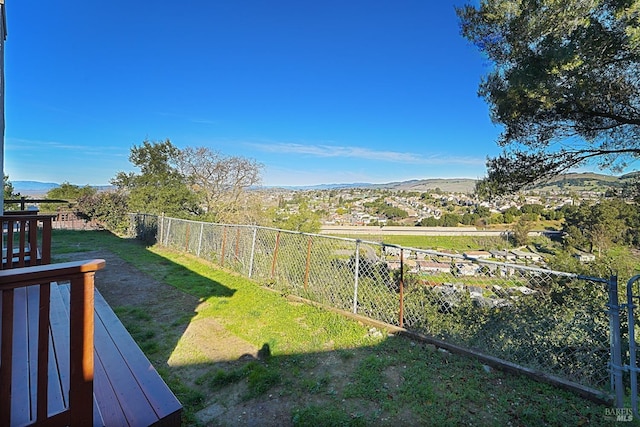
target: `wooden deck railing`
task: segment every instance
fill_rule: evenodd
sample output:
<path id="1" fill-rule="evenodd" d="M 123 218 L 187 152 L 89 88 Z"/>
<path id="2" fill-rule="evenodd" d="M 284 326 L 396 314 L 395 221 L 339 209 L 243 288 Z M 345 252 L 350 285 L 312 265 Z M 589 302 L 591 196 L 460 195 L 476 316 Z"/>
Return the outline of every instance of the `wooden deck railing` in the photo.
<path id="1" fill-rule="evenodd" d="M 51 244 L 52 222 L 55 215 L 40 215 L 22 211 L 6 211 L 4 215 L 0 215 L 0 221 L 2 225 L 2 237 L 1 241 L 2 257 L 0 270 L 44 264 L 49 264 L 51 260 Z"/>
<path id="2" fill-rule="evenodd" d="M 58 425 L 93 425 L 94 331 L 94 273 L 105 266 L 105 260 L 94 260 L 35 266 L 0 271 L 0 331 L 1 335 L 0 350 L 0 426 L 12 426 L 12 411 L 17 409 L 29 411 L 27 424 Z M 51 326 L 50 307 L 51 286 L 53 282 L 70 282 L 69 347 L 66 352 L 69 356 L 69 361 L 50 361 L 50 335 Z M 57 363 L 69 363 L 68 402 L 64 410 L 52 413 L 50 402 L 57 390 L 50 388 L 50 366 Z M 29 309 L 38 311 L 37 331 L 23 331 L 23 335 L 36 336 L 35 344 L 30 341 L 27 347 L 19 344 L 24 342 L 25 336 L 15 337 L 17 325 L 24 316 L 33 316 Z M 29 292 L 40 294 L 31 301 L 38 301 L 37 306 L 15 304 L 16 300 Z M 23 373 L 29 377 L 20 377 L 16 364 L 24 364 L 25 356 L 28 363 L 36 364 L 37 369 Z M 28 405 L 12 405 L 19 387 L 27 396 Z M 8 230 L 13 230 L 14 223 L 4 215 L 3 224 L 9 224 Z M 66 400 L 65 390 L 58 390 L 62 395 L 62 400 Z M 22 231 L 26 225 L 19 219 L 19 226 Z M 29 236 L 33 226 L 28 222 Z M 17 349 L 28 354 L 16 354 Z M 19 312 L 23 306 L 26 312 Z"/>

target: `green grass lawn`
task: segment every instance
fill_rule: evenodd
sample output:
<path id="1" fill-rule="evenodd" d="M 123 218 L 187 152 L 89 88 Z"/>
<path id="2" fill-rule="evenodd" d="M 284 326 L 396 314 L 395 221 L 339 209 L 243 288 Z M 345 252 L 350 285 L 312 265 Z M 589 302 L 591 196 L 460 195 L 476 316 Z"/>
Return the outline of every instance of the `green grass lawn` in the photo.
<path id="1" fill-rule="evenodd" d="M 184 425 L 227 425 L 250 424 L 247 417 L 265 417 L 253 419 L 254 425 L 292 425 L 296 426 L 513 425 L 611 425 L 605 414 L 606 406 L 599 405 L 557 388 L 484 366 L 476 360 L 449 353 L 423 343 L 387 333 L 316 307 L 293 302 L 246 279 L 189 256 L 156 246 L 147 247 L 135 241 L 119 238 L 107 232 L 77 232 L 54 230 L 53 253 L 61 261 L 67 253 L 100 249 L 112 252 L 147 274 L 200 303 L 196 311 L 177 313 L 168 321 L 165 315 L 174 308 L 170 303 L 158 308 L 165 316 L 155 316 L 153 294 L 144 305 L 123 304 L 115 309 L 125 325 L 185 406 Z M 169 362 L 179 351 L 191 351 L 179 345 L 186 330 L 197 322 L 216 321 L 228 336 L 259 348 L 270 348 L 259 359 L 209 360 L 194 350 L 193 363 L 173 367 Z M 197 415 L 214 408 L 218 415 L 205 422 Z"/>
<path id="2" fill-rule="evenodd" d="M 408 235 L 377 235 L 335 235 L 338 237 L 357 239 L 374 242 L 380 242 L 395 245 L 420 249 L 447 250 L 452 250 L 460 252 L 471 250 L 483 249 L 487 250 L 492 249 L 504 249 L 506 243 L 503 238 L 490 236 L 430 236 Z"/>

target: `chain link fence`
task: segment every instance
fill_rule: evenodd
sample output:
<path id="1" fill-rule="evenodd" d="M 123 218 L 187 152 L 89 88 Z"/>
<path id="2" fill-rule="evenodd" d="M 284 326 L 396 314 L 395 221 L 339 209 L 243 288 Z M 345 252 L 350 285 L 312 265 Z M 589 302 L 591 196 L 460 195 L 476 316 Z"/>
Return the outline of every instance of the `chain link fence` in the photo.
<path id="1" fill-rule="evenodd" d="M 214 224 L 147 215 L 133 215 L 132 224 L 138 238 L 189 253 L 237 272 L 273 289 L 413 331 L 598 390 L 609 390 L 611 386 L 609 323 L 607 312 L 608 282 L 521 264 L 516 261 L 504 262 L 459 254 L 403 247 L 368 241 L 301 233 L 256 226 Z"/>

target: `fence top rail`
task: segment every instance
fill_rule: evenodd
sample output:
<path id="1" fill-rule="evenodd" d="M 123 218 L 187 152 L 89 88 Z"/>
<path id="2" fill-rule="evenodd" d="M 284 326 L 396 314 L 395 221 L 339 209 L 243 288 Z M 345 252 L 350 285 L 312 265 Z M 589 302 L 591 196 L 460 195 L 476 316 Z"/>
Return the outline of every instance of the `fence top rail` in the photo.
<path id="1" fill-rule="evenodd" d="M 163 218 L 194 223 L 226 227 L 233 227 L 265 230 L 294 235 L 299 235 L 351 242 L 356 243 L 362 243 L 383 248 L 387 247 L 427 254 L 427 255 L 452 258 L 479 264 L 499 266 L 527 271 L 571 278 L 578 278 L 596 281 L 606 282 L 608 280 L 583 276 L 573 273 L 559 271 L 519 264 L 483 259 L 462 254 L 440 252 L 435 250 L 416 248 L 381 242 L 319 234 L 280 229 L 276 228 L 256 225 L 251 225 L 216 223 L 182 219 L 163 216 Z M 148 214 L 136 214 L 139 215 L 150 215 Z"/>

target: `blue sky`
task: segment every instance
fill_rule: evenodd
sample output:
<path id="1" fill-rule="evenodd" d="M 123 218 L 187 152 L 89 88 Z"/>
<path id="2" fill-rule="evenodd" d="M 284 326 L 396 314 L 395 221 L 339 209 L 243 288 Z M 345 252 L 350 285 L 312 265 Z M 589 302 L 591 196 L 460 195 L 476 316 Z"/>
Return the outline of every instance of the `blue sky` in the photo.
<path id="1" fill-rule="evenodd" d="M 5 172 L 12 181 L 25 180 L 104 185 L 120 171 L 135 171 L 128 159 L 130 148 L 147 139 L 152 141 L 170 139 L 177 147 L 209 147 L 224 154 L 250 157 L 264 165 L 262 180 L 264 185 L 308 185 L 326 183 L 366 182 L 379 183 L 427 178 L 484 177 L 486 157 L 500 153 L 495 141 L 501 129 L 490 121 L 487 104 L 477 96 L 478 83 L 489 67 L 479 52 L 460 36 L 454 8 L 465 1 L 389 0 L 308 1 L 292 0 L 183 1 L 114 0 L 106 2 L 71 0 L 48 2 L 32 0 L 6 0 L 8 35 L 5 46 L 6 90 Z"/>

